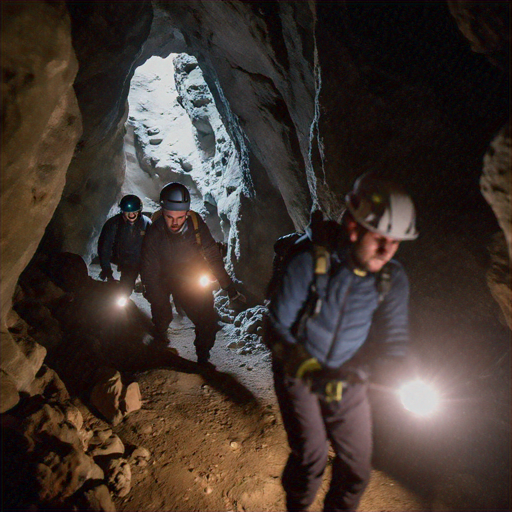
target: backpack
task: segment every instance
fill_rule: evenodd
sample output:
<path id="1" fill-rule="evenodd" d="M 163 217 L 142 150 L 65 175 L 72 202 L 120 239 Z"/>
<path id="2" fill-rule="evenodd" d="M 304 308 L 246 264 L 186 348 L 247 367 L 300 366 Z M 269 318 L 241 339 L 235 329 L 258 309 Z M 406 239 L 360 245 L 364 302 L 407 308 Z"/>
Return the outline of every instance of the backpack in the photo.
<path id="1" fill-rule="evenodd" d="M 307 245 L 312 254 L 314 263 L 314 277 L 311 283 L 305 303 L 291 329 L 295 337 L 299 337 L 304 330 L 307 320 L 316 316 L 320 313 L 323 302 L 326 298 L 331 266 L 331 253 L 336 249 L 341 248 L 348 243 L 340 225 L 332 221 L 323 221 L 312 223 L 305 234 L 293 233 L 279 238 L 274 245 L 274 252 L 273 273 L 267 288 L 267 298 L 270 298 L 281 283 L 287 263 L 290 259 Z M 378 293 L 378 300 L 379 304 L 384 300 L 391 287 L 391 266 L 387 263 L 376 275 L 376 286 Z"/>

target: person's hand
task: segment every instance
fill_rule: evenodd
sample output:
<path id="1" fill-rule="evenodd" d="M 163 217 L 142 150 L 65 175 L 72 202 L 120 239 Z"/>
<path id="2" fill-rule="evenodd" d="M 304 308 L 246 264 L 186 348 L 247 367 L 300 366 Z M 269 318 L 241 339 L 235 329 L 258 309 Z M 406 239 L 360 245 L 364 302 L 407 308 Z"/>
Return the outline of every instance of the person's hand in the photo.
<path id="1" fill-rule="evenodd" d="M 226 290 L 228 294 L 229 302 L 231 306 L 241 305 L 245 305 L 247 301 L 245 296 L 235 288 L 237 287 L 232 283 Z"/>
<path id="2" fill-rule="evenodd" d="M 322 368 L 318 360 L 309 353 L 301 343 L 292 344 L 281 342 L 275 344 L 272 349 L 273 354 L 282 364 L 283 369 L 286 374 L 294 378 L 300 379 L 309 382 L 313 374 Z"/>

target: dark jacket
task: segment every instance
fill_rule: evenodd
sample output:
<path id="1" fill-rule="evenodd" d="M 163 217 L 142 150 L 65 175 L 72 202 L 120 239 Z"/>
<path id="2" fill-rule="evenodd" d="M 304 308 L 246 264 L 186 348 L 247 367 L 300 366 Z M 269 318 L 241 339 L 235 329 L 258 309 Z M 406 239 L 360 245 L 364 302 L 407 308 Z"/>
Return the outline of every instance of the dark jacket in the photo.
<path id="1" fill-rule="evenodd" d="M 141 259 L 141 272 L 142 280 L 146 288 L 146 295 L 151 303 L 152 298 L 161 297 L 163 284 L 172 287 L 173 283 L 181 284 L 189 282 L 195 286 L 203 272 L 210 270 L 224 290 L 233 283 L 224 267 L 223 259 L 216 242 L 212 236 L 208 227 L 201 217 L 197 214 L 199 233 L 201 242 L 199 246 L 194 230 L 192 219 L 188 216 L 183 230 L 179 233 L 175 234 L 168 229 L 163 216 L 159 216 L 150 227 L 144 240 Z"/>
<path id="2" fill-rule="evenodd" d="M 122 214 L 119 213 L 106 221 L 101 232 L 98 243 L 98 252 L 101 268 L 104 272 L 111 270 L 111 263 L 118 264 L 121 268 L 124 266 L 138 266 L 140 262 L 140 258 L 143 240 L 148 228 L 151 224 L 151 220 L 144 215 L 140 214 L 135 223 L 131 224 L 123 218 Z"/>
<path id="3" fill-rule="evenodd" d="M 408 279 L 402 266 L 395 260 L 391 260 L 391 287 L 383 301 L 379 303 L 379 294 L 376 283 L 376 275 L 369 273 L 364 277 L 354 274 L 345 257 L 346 250 L 332 253 L 330 273 L 325 300 L 318 315 L 308 319 L 299 340 L 294 333 L 294 327 L 298 318 L 306 303 L 313 278 L 314 261 L 311 251 L 306 248 L 291 258 L 286 267 L 281 281 L 271 297 L 269 309 L 271 323 L 280 338 L 289 343 L 303 343 L 308 352 L 318 360 L 325 368 L 336 369 L 353 358 L 366 341 L 373 321 L 375 323 L 383 356 L 405 356 L 408 343 Z"/>

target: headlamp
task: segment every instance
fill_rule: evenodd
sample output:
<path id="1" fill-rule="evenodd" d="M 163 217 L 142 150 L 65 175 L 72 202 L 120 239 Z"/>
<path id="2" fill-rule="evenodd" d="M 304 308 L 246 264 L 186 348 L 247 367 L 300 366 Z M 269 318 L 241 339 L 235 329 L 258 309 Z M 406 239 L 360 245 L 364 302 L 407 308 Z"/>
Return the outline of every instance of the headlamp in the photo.
<path id="1" fill-rule="evenodd" d="M 397 392 L 405 409 L 406 409 L 420 416 L 425 416 L 431 414 L 437 410 L 439 406 L 439 395 L 433 387 L 423 381 L 418 379 L 405 383 Z"/>
<path id="2" fill-rule="evenodd" d="M 202 275 L 199 280 L 199 283 L 201 287 L 205 288 L 210 285 L 212 281 L 210 279 L 208 275 Z"/>
<path id="3" fill-rule="evenodd" d="M 125 307 L 128 301 L 127 297 L 123 296 L 120 296 L 117 300 L 117 305 L 122 308 L 123 307 Z"/>

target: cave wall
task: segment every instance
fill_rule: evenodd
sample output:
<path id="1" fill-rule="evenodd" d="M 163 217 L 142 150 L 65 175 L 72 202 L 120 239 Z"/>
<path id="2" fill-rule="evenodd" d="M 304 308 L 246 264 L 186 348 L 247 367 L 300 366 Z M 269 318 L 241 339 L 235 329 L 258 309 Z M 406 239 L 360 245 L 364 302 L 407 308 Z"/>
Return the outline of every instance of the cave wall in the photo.
<path id="1" fill-rule="evenodd" d="M 123 150 L 126 118 L 128 114 L 127 103 L 130 81 L 136 66 L 135 62 L 149 33 L 152 19 L 151 3 L 145 2 L 124 2 L 119 4 L 106 2 L 68 2 L 68 8 L 71 16 L 73 45 L 78 59 L 79 69 L 74 85 L 83 120 L 83 134 L 77 146 L 66 176 L 66 184 L 59 205 L 42 241 L 41 252 L 69 251 L 82 255 L 88 262 L 96 250 L 96 241 L 105 219 L 111 207 L 119 197 L 125 174 L 125 156 Z"/>
<path id="2" fill-rule="evenodd" d="M 30 352 L 15 344 L 7 330 L 7 317 L 10 310 L 12 297 L 18 277 L 32 257 L 60 199 L 65 183 L 66 173 L 76 143 L 81 133 L 81 116 L 72 86 L 78 69 L 77 59 L 73 50 L 69 15 L 64 2 L 44 3 L 2 2 L 1 60 L 2 72 L 1 227 L 1 344 L 2 364 L 1 379 L 2 399 L 1 410 L 16 403 L 16 396 L 4 403 L 4 390 L 13 388 L 23 390 L 32 380 L 38 368 L 38 363 L 32 365 Z M 39 351 L 39 366 L 44 357 Z"/>

